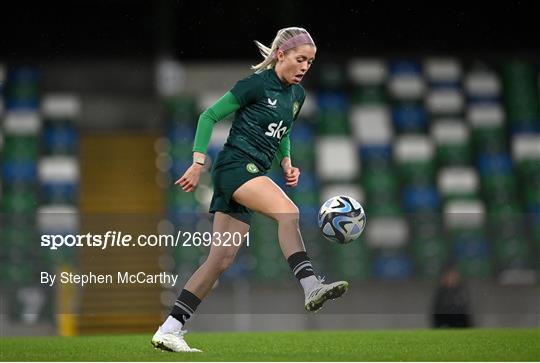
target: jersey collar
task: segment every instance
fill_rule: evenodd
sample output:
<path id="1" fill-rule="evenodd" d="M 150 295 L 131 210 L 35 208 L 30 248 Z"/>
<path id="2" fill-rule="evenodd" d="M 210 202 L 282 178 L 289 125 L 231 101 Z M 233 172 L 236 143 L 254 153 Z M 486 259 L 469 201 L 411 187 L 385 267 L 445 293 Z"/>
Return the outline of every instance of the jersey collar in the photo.
<path id="1" fill-rule="evenodd" d="M 275 70 L 275 68 L 271 68 L 270 71 L 270 75 L 271 77 L 274 81 L 277 84 L 283 89 L 287 89 L 292 85 L 287 85 L 282 82 L 279 78 Z"/>

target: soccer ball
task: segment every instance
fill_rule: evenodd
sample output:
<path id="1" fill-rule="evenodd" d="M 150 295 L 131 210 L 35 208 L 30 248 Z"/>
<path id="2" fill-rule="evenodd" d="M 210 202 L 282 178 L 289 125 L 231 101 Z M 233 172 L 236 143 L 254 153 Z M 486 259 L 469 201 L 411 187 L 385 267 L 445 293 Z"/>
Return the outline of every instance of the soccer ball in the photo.
<path id="1" fill-rule="evenodd" d="M 336 196 L 327 200 L 320 208 L 318 216 L 318 225 L 323 235 L 327 240 L 341 244 L 350 243 L 359 237 L 365 228 L 366 222 L 366 216 L 363 207 L 354 199 L 348 196 Z"/>

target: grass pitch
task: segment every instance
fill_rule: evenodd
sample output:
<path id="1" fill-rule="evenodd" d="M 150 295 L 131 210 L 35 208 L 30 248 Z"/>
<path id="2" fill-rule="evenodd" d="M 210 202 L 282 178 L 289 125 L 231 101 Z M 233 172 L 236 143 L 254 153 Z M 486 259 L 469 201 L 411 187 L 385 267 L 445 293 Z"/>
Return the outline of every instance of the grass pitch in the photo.
<path id="1" fill-rule="evenodd" d="M 246 333 L 195 333 L 186 335 L 186 339 L 191 346 L 202 349 L 204 353 L 172 353 L 155 350 L 150 343 L 151 335 L 97 336 L 89 336 L 69 338 L 52 337 L 34 338 L 0 338 L 0 360 L 5 361 L 367 361 L 540 361 L 540 329 L 472 329 L 470 330 L 399 330 L 377 331 L 322 331 L 300 332 Z"/>

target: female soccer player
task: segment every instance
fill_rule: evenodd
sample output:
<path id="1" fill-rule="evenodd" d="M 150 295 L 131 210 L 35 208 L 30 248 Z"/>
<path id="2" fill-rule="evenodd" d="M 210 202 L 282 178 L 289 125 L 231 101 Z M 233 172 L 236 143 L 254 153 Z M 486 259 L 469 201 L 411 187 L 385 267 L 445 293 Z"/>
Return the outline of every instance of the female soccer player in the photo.
<path id="1" fill-rule="evenodd" d="M 192 192 L 197 186 L 205 161 L 205 155 L 214 124 L 236 111 L 232 127 L 226 143 L 213 164 L 212 173 L 214 192 L 209 212 L 214 213 L 213 236 L 219 236 L 226 232 L 244 235 L 249 231 L 251 212 L 256 211 L 274 219 L 278 224 L 278 235 L 280 247 L 294 274 L 304 289 L 306 310 L 313 312 L 318 311 L 326 300 L 340 297 L 347 289 L 349 284 L 345 281 L 326 284 L 315 276 L 299 230 L 299 210 L 278 185 L 265 175 L 277 154 L 284 173 L 287 186 L 293 187 L 298 184 L 300 170 L 291 164 L 289 132 L 305 99 L 305 90 L 299 85 L 315 58 L 316 46 L 308 32 L 304 28 L 291 27 L 279 30 L 270 48 L 255 42 L 264 58 L 262 62 L 252 67 L 255 73 L 239 82 L 213 105 L 203 112 L 199 119 L 193 149 L 193 163 L 175 184 L 180 185 L 185 192 Z M 239 246 L 220 246 L 219 242 L 212 245 L 207 259 L 190 278 L 173 306 L 171 313 L 152 338 L 152 345 L 165 350 L 194 352 L 199 350 L 190 348 L 185 341 L 183 327 L 219 277 L 233 262 Z"/>

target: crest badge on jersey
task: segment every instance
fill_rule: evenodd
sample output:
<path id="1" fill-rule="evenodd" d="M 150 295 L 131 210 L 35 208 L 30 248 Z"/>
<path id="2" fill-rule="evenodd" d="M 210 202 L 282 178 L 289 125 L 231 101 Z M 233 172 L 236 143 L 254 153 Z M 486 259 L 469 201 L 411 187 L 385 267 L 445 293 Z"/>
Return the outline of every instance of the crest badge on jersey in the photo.
<path id="1" fill-rule="evenodd" d="M 294 102 L 293 105 L 293 110 L 292 108 L 293 114 L 293 118 L 296 117 L 297 114 L 299 110 L 299 102 Z"/>
<path id="2" fill-rule="evenodd" d="M 250 173 L 255 173 L 259 172 L 259 170 L 257 166 L 253 163 L 250 163 L 246 165 L 246 170 Z"/>

